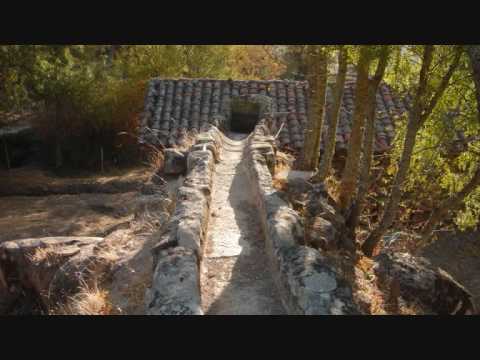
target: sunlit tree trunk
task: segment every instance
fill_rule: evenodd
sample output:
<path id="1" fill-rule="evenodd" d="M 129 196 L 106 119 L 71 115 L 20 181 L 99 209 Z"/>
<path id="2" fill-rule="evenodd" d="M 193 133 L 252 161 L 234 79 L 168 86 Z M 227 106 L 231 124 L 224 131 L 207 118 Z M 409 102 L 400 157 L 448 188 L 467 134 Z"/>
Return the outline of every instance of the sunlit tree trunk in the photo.
<path id="1" fill-rule="evenodd" d="M 424 49 L 422 64 L 419 83 L 416 94 L 413 108 L 409 115 L 409 119 L 407 127 L 407 131 L 402 154 L 397 173 L 393 182 L 390 196 L 384 211 L 383 216 L 379 224 L 362 245 L 362 249 L 365 255 L 372 256 L 375 248 L 387 230 L 392 225 L 396 215 L 401 198 L 404 183 L 407 177 L 418 132 L 430 115 L 445 91 L 452 76 L 459 63 L 461 52 L 459 46 L 456 50 L 455 58 L 433 95 L 429 102 L 427 98 L 427 88 L 431 63 L 433 58 L 434 49 L 434 45 L 427 45 Z"/>
<path id="2" fill-rule="evenodd" d="M 338 61 L 338 71 L 335 84 L 333 88 L 333 102 L 328 111 L 328 118 L 330 121 L 326 138 L 325 150 L 321 160 L 319 170 L 312 180 L 316 181 L 323 182 L 330 172 L 332 161 L 335 151 L 337 126 L 339 121 L 341 105 L 342 103 L 347 69 L 348 53 L 346 48 L 343 46 L 339 48 Z"/>
<path id="3" fill-rule="evenodd" d="M 326 50 L 319 46 L 315 45 L 309 45 L 306 50 L 308 67 L 307 76 L 309 86 L 308 121 L 307 127 L 305 133 L 305 144 L 303 149 L 303 153 L 301 157 L 300 169 L 307 171 L 315 171 L 318 164 L 320 153 L 320 146 L 326 96 L 327 76 L 327 55 Z"/>
<path id="4" fill-rule="evenodd" d="M 368 106 L 364 140 L 363 143 L 363 151 L 360 172 L 360 177 L 357 196 L 352 208 L 348 224 L 350 234 L 349 238 L 354 241 L 355 230 L 358 225 L 360 216 L 363 210 L 365 199 L 370 183 L 370 176 L 373 158 L 375 135 L 376 103 L 376 95 L 380 84 L 382 80 L 389 60 L 390 48 L 387 46 L 383 46 L 379 55 L 379 60 L 374 77 L 369 81 L 368 98 Z"/>
<path id="5" fill-rule="evenodd" d="M 365 119 L 367 111 L 367 105 L 369 82 L 369 69 L 372 59 L 372 50 L 367 46 L 362 46 L 360 50 L 360 56 L 357 67 L 357 76 L 355 104 L 351 134 L 348 147 L 348 152 L 345 167 L 343 171 L 342 177 L 339 189 L 339 202 L 340 208 L 344 211 L 350 208 L 353 197 L 357 188 L 357 183 L 359 175 L 359 165 L 362 147 L 362 142 L 364 133 Z"/>

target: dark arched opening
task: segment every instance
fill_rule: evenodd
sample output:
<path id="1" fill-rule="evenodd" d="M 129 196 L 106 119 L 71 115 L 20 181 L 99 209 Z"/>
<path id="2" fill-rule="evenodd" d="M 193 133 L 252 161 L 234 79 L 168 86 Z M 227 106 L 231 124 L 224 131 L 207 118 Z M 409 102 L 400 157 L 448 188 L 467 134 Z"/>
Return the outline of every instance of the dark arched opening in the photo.
<path id="1" fill-rule="evenodd" d="M 248 99 L 237 98 L 232 101 L 232 111 L 230 125 L 230 130 L 233 132 L 248 134 L 254 130 L 260 119 L 260 113 L 261 109 L 261 105 Z"/>

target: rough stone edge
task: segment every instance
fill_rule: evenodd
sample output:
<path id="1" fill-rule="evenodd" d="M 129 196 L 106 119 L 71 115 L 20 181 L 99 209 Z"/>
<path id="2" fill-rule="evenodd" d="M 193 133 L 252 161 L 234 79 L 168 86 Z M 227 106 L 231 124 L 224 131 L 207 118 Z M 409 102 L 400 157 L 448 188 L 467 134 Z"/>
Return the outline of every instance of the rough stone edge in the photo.
<path id="1" fill-rule="evenodd" d="M 211 198 L 214 170 L 215 164 L 220 160 L 223 135 L 216 127 L 207 124 L 197 136 L 196 143 L 191 149 L 187 158 L 187 175 L 182 186 L 177 190 L 175 211 L 159 241 L 152 251 L 154 259 L 152 288 L 146 290 L 146 315 L 204 315 L 201 306 L 200 272 L 210 213 Z"/>
<path id="2" fill-rule="evenodd" d="M 248 177 L 251 183 L 256 204 L 265 236 L 267 254 L 275 282 L 279 291 L 283 303 L 288 313 L 302 315 L 326 315 L 357 314 L 361 313 L 354 304 L 350 285 L 336 273 L 334 269 L 328 266 L 325 257 L 318 251 L 312 248 L 300 245 L 303 241 L 303 227 L 299 216 L 277 193 L 273 187 L 272 183 L 275 167 L 271 162 L 272 153 L 275 154 L 274 139 L 264 125 L 258 125 L 248 140 L 246 158 L 248 162 Z"/>

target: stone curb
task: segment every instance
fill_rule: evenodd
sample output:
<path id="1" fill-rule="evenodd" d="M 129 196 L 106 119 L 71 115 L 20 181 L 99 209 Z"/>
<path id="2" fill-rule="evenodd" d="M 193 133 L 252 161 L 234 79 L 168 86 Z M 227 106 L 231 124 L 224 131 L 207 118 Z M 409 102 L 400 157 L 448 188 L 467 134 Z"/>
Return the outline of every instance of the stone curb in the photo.
<path id="1" fill-rule="evenodd" d="M 208 126 L 197 136 L 196 143 L 192 148 L 187 157 L 187 175 L 182 186 L 178 189 L 176 197 L 176 209 L 158 244 L 152 251 L 154 258 L 154 269 L 152 287 L 146 291 L 146 315 L 204 315 L 201 306 L 200 277 L 200 267 L 209 219 L 213 176 L 215 164 L 219 160 L 223 137 L 219 130 L 213 126 Z"/>
<path id="2" fill-rule="evenodd" d="M 334 269 L 328 266 L 326 259 L 320 252 L 312 248 L 299 245 L 304 240 L 303 227 L 299 215 L 280 197 L 272 185 L 272 179 L 275 169 L 275 150 L 273 146 L 274 140 L 269 134 L 267 128 L 263 126 L 258 126 L 250 137 L 247 148 L 248 176 L 252 186 L 263 229 L 265 235 L 266 249 L 275 282 L 277 286 L 284 305 L 289 314 L 306 315 L 330 315 L 355 314 L 359 313 L 353 303 L 350 285 L 336 273 Z"/>

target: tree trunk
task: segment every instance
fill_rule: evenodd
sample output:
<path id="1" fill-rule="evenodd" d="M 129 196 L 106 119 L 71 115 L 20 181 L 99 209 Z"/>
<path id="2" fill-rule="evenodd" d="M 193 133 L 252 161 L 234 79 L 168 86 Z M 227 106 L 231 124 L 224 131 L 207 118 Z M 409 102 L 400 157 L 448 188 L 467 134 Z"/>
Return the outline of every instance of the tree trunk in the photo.
<path id="1" fill-rule="evenodd" d="M 4 151 L 6 164 L 7 170 L 10 170 L 11 167 L 10 162 L 10 158 L 8 150 L 7 140 L 5 139 L 3 139 Z"/>
<path id="2" fill-rule="evenodd" d="M 446 215 L 450 211 L 454 211 L 459 209 L 462 205 L 465 198 L 480 185 L 480 167 L 479 167 L 473 177 L 467 185 L 459 192 L 455 194 L 446 200 L 438 207 L 433 211 L 429 219 L 422 229 L 421 236 L 422 234 L 422 242 L 427 242 L 430 238 L 432 234 L 434 228 Z"/>
<path id="3" fill-rule="evenodd" d="M 328 113 L 328 118 L 330 122 L 326 138 L 325 150 L 321 160 L 319 171 L 312 180 L 320 182 L 323 182 L 330 172 L 332 161 L 335 151 L 337 126 L 339 121 L 341 105 L 343 97 L 347 68 L 348 53 L 346 48 L 342 46 L 339 50 L 338 59 L 339 66 L 335 84 L 333 90 L 333 102 L 329 108 Z"/>
<path id="4" fill-rule="evenodd" d="M 352 209 L 347 225 L 350 233 L 349 238 L 354 239 L 355 230 L 358 225 L 360 216 L 363 211 L 365 199 L 370 183 L 370 175 L 373 158 L 375 135 L 376 103 L 376 97 L 379 86 L 383 78 L 388 61 L 390 52 L 389 46 L 384 46 L 381 50 L 379 61 L 374 78 L 369 82 L 368 107 L 367 116 L 363 146 L 363 153 L 360 171 L 360 177 L 357 197 Z"/>
<path id="5" fill-rule="evenodd" d="M 107 48 L 107 52 L 108 58 L 107 60 L 108 66 L 112 67 L 113 65 L 114 59 L 115 61 L 117 51 L 120 49 L 121 45 L 108 45 Z"/>
<path id="6" fill-rule="evenodd" d="M 369 67 L 372 60 L 372 54 L 369 46 L 362 46 L 360 52 L 360 57 L 357 68 L 357 80 L 356 87 L 355 108 L 354 112 L 351 136 L 349 141 L 348 154 L 340 185 L 339 205 L 344 212 L 350 208 L 352 200 L 356 190 L 359 173 L 359 164 L 362 147 L 362 143 L 364 132 L 364 127 L 367 108 L 367 104 L 369 81 Z"/>
<path id="7" fill-rule="evenodd" d="M 413 108 L 409 115 L 406 137 L 405 136 L 403 151 L 396 176 L 392 185 L 390 197 L 384 211 L 383 216 L 379 224 L 369 236 L 361 247 L 364 254 L 371 257 L 375 248 L 385 232 L 392 224 L 401 198 L 402 186 L 406 178 L 409 168 L 418 129 L 418 125 L 420 121 L 420 116 L 421 112 L 424 107 L 425 96 L 428 79 L 428 73 L 433 57 L 434 46 L 425 46 L 420 74 L 420 78 Z"/>
<path id="8" fill-rule="evenodd" d="M 462 205 L 465 198 L 471 194 L 480 184 L 480 167 L 479 167 L 470 181 L 461 191 L 453 195 L 445 201 L 433 211 L 429 219 L 422 229 L 422 242 L 425 243 L 429 240 L 436 225 L 447 215 L 449 211 L 454 211 L 459 209 Z M 478 117 L 480 123 L 480 46 L 468 46 L 467 48 L 471 66 L 472 68 L 472 72 L 475 85 L 478 110 Z"/>
<path id="9" fill-rule="evenodd" d="M 480 119 L 480 45 L 474 46 L 468 46 L 467 51 L 469 56 L 470 62 L 472 68 L 473 78 L 475 84 L 477 103 L 479 115 L 479 121 Z"/>
<path id="10" fill-rule="evenodd" d="M 61 136 L 59 132 L 60 123 L 63 119 L 63 113 L 62 109 L 63 109 L 58 98 L 57 98 L 55 102 L 55 123 L 56 127 L 55 132 L 55 166 L 57 169 L 62 167 L 63 165 L 63 155 L 61 145 Z"/>
<path id="11" fill-rule="evenodd" d="M 395 218 L 399 203 L 401 198 L 403 185 L 407 177 L 410 165 L 412 155 L 418 132 L 425 123 L 445 91 L 452 75 L 459 63 L 461 52 L 459 47 L 457 47 L 454 61 L 451 64 L 447 72 L 443 77 L 440 84 L 434 92 L 431 99 L 427 104 L 427 86 L 429 79 L 429 70 L 433 59 L 434 45 L 426 45 L 424 51 L 419 83 L 414 105 L 409 117 L 403 151 L 396 176 L 393 183 L 390 197 L 380 222 L 376 229 L 371 233 L 363 245 L 362 250 L 366 255 L 371 257 L 375 248 L 385 233 L 392 224 Z"/>
<path id="12" fill-rule="evenodd" d="M 315 171 L 317 167 L 320 154 L 321 130 L 322 132 L 324 110 L 326 97 L 327 75 L 327 58 L 325 50 L 319 49 L 318 46 L 310 45 L 307 50 L 308 74 L 307 76 L 309 85 L 308 122 L 307 128 L 305 134 L 305 143 L 301 160 L 300 170 Z"/>
<path id="13" fill-rule="evenodd" d="M 417 124 L 418 122 L 418 117 L 413 113 L 410 117 L 402 155 L 396 176 L 392 185 L 391 194 L 383 215 L 382 219 L 377 227 L 369 236 L 362 247 L 364 254 L 371 257 L 376 246 L 386 231 L 392 225 L 401 197 L 403 184 L 406 179 L 408 172 L 418 130 Z"/>

